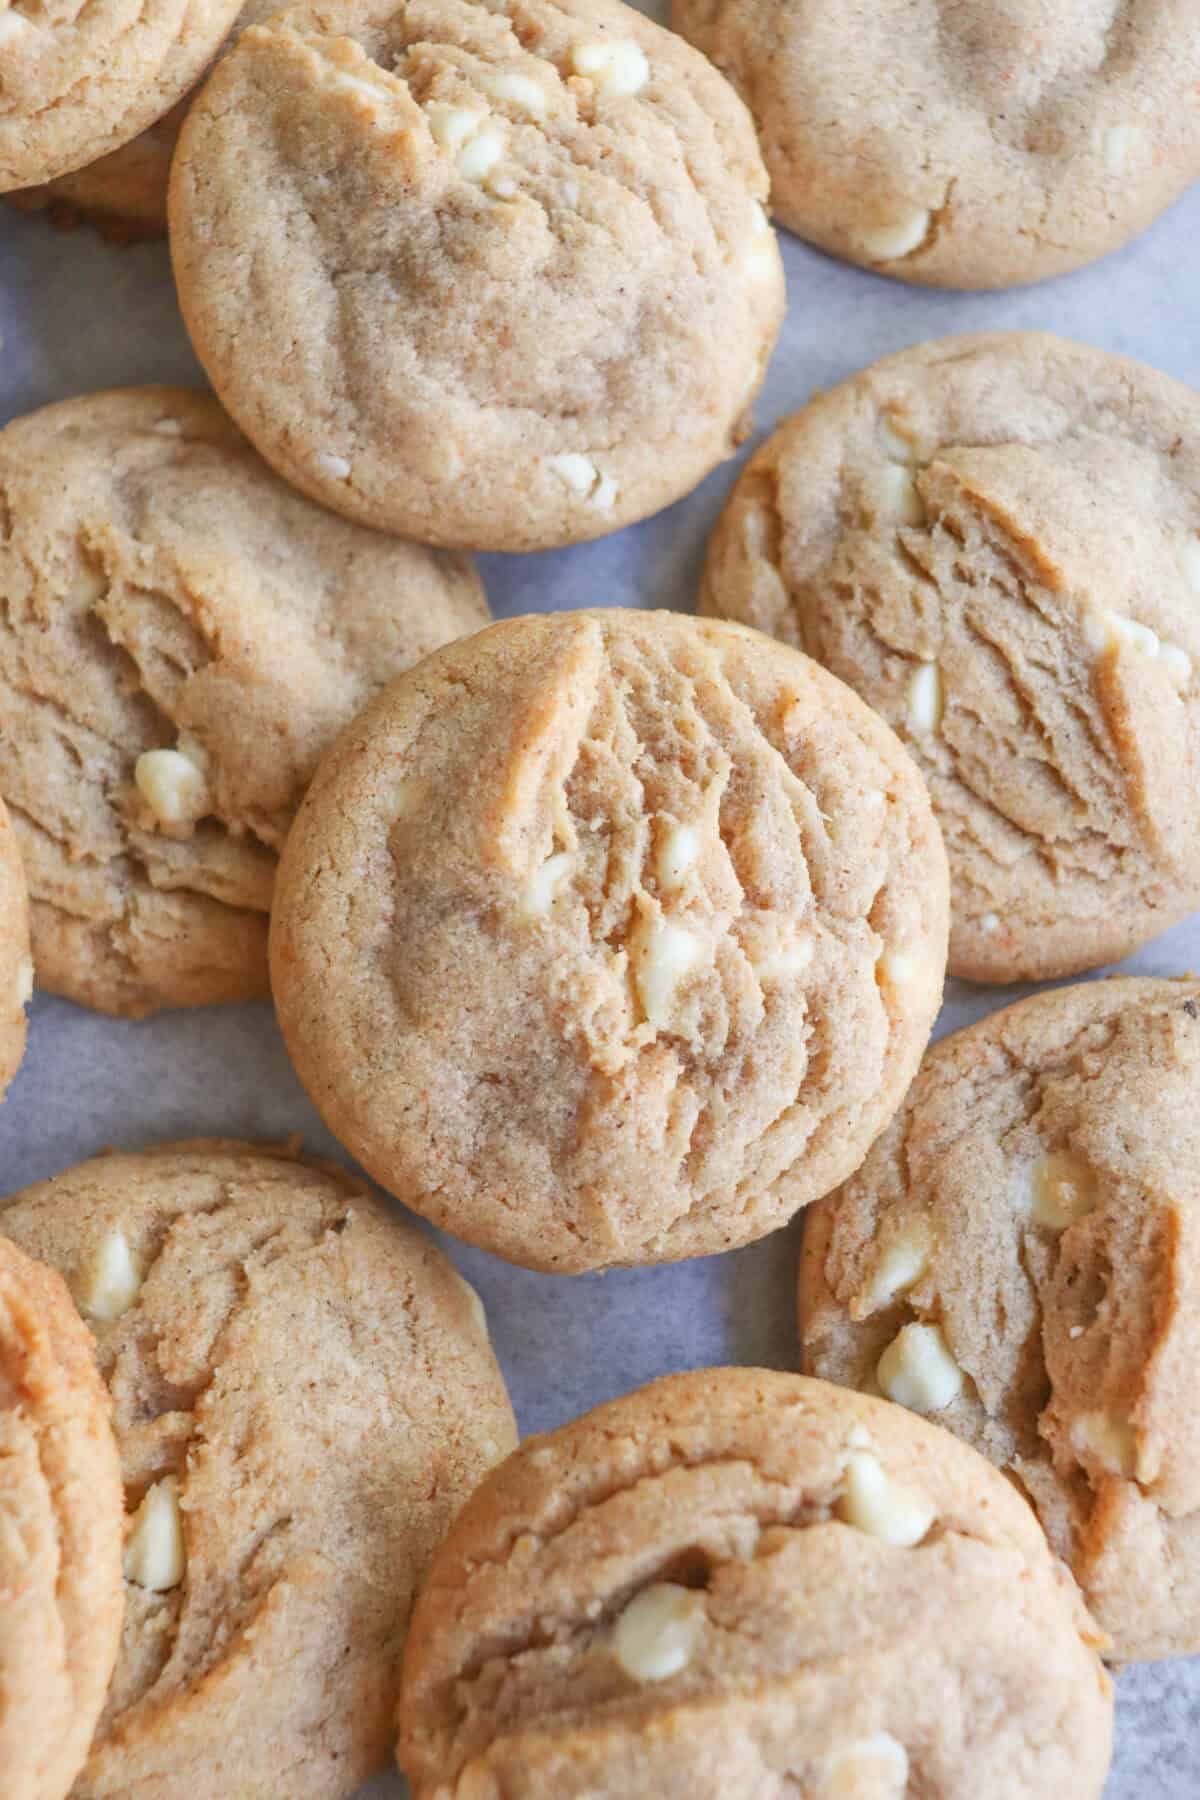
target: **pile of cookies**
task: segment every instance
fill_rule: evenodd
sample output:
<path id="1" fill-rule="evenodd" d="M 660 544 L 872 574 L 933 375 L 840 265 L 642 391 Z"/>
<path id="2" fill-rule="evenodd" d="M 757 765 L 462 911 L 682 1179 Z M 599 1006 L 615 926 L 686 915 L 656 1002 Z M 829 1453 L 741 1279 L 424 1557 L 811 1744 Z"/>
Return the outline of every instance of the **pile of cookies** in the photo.
<path id="1" fill-rule="evenodd" d="M 676 36 L 616 0 L 310 0 L 279 9 L 234 0 L 16 1 L 0 13 L 0 191 L 126 237 L 168 230 L 181 310 L 216 396 L 149 386 L 68 399 L 0 429 L 0 1094 L 19 1068 L 34 985 L 115 1017 L 271 995 L 295 1069 L 333 1134 L 385 1193 L 461 1240 L 533 1270 L 571 1274 L 727 1252 L 806 1214 L 799 1292 L 803 1376 L 732 1367 L 670 1376 L 521 1446 L 480 1301 L 428 1235 L 357 1176 L 282 1146 L 209 1139 L 105 1154 L 0 1202 L 0 1800 L 343 1800 L 394 1755 L 419 1800 L 663 1800 L 700 1794 L 840 1800 L 1096 1799 L 1111 1761 L 1113 1663 L 1200 1649 L 1200 979 L 1116 979 L 1045 990 L 928 1049 L 946 974 L 996 984 L 1077 976 L 1125 956 L 1200 904 L 1200 395 L 1137 362 L 1038 333 L 949 338 L 888 357 L 782 422 L 745 465 L 710 542 L 695 615 L 599 608 L 491 622 L 473 552 L 577 545 L 666 508 L 740 445 L 785 312 L 775 219 L 833 253 L 909 281 L 990 287 L 1074 268 L 1128 239 L 1200 174 L 1200 38 L 1186 0 L 1085 1 L 1057 21 L 1038 0 L 932 8 L 913 0 L 676 0 Z"/>

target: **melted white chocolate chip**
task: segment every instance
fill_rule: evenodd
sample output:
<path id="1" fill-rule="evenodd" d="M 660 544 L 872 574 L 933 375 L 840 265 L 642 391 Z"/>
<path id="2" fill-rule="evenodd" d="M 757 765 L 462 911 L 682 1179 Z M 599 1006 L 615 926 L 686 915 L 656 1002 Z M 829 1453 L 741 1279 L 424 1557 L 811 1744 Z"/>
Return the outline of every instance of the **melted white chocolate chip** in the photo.
<path id="1" fill-rule="evenodd" d="M 1032 1175 L 1032 1194 L 1031 1215 L 1035 1222 L 1050 1229 L 1061 1230 L 1092 1211 L 1098 1203 L 1099 1193 L 1094 1173 L 1084 1159 L 1069 1151 L 1048 1153 L 1035 1165 Z"/>
<path id="2" fill-rule="evenodd" d="M 186 1570 L 186 1554 L 177 1477 L 166 1476 L 147 1491 L 134 1517 L 124 1553 L 124 1575 L 131 1583 L 153 1592 L 166 1592 L 181 1584 Z"/>
<path id="3" fill-rule="evenodd" d="M 502 132 L 496 126 L 488 126 L 482 129 L 467 142 L 457 155 L 456 164 L 458 171 L 465 179 L 475 182 L 482 182 L 498 164 L 504 154 L 505 142 Z"/>
<path id="4" fill-rule="evenodd" d="M 898 1547 L 910 1547 L 920 1542 L 927 1534 L 936 1516 L 935 1511 L 923 1497 L 889 1476 L 874 1456 L 866 1452 L 854 1452 L 846 1460 L 843 1490 L 838 1509 L 844 1521 L 867 1534 Z"/>
<path id="5" fill-rule="evenodd" d="M 671 827 L 664 835 L 659 844 L 656 860 L 656 873 L 660 886 L 669 892 L 681 887 L 698 861 L 701 842 L 700 832 L 690 824 L 678 824 Z"/>
<path id="6" fill-rule="evenodd" d="M 907 1790 L 909 1760 L 905 1747 L 887 1732 L 880 1732 L 835 1751 L 827 1761 L 824 1781 L 819 1791 L 820 1800 L 888 1800 L 903 1800 Z"/>
<path id="7" fill-rule="evenodd" d="M 161 749 L 142 753 L 135 766 L 135 783 L 159 823 L 169 825 L 193 823 L 204 814 L 207 803 L 207 782 L 203 771 L 194 759 L 181 750 Z"/>
<path id="8" fill-rule="evenodd" d="M 963 1387 L 963 1372 L 950 1351 L 940 1326 L 912 1322 L 903 1328 L 882 1354 L 877 1365 L 877 1376 L 881 1392 L 890 1400 L 920 1414 L 927 1414 L 941 1410 L 957 1397 Z"/>
<path id="9" fill-rule="evenodd" d="M 663 1582 L 644 1589 L 626 1607 L 614 1626 L 611 1644 L 613 1656 L 628 1676 L 639 1682 L 660 1681 L 679 1673 L 690 1661 L 702 1635 L 705 1617 L 703 1599 L 699 1594 L 675 1584 Z"/>
<path id="10" fill-rule="evenodd" d="M 925 510 L 910 468 L 890 460 L 878 471 L 870 485 L 866 496 L 872 520 L 878 523 L 890 523 L 900 526 L 916 527 L 925 522 Z"/>
<path id="11" fill-rule="evenodd" d="M 612 98 L 634 96 L 647 84 L 650 72 L 646 56 L 638 44 L 631 39 L 616 38 L 611 40 L 592 40 L 573 46 L 571 54 L 571 65 L 574 73 L 593 82 L 601 95 Z"/>
<path id="12" fill-rule="evenodd" d="M 548 108 L 547 93 L 540 83 L 527 74 L 513 70 L 502 70 L 484 78 L 480 84 L 493 99 L 504 102 L 536 119 L 544 117 Z"/>
<path id="13" fill-rule="evenodd" d="M 901 464 L 913 464 L 918 460 L 915 445 L 901 433 L 894 415 L 885 413 L 880 416 L 879 425 L 879 441 L 886 455 L 892 460 Z"/>
<path id="14" fill-rule="evenodd" d="M 121 1317 L 136 1300 L 142 1285 L 142 1272 L 123 1233 L 115 1228 L 103 1237 L 85 1268 L 77 1287 L 77 1300 L 81 1311 L 91 1318 L 103 1323 L 110 1323 Z"/>
<path id="15" fill-rule="evenodd" d="M 426 119 L 435 142 L 449 153 L 455 154 L 480 130 L 488 116 L 487 111 L 470 109 L 444 102 L 430 101 L 425 108 Z"/>
<path id="16" fill-rule="evenodd" d="M 931 1233 L 925 1219 L 915 1219 L 901 1228 L 882 1251 L 869 1290 L 869 1297 L 873 1311 L 887 1306 L 914 1286 L 928 1270 L 931 1254 Z"/>
<path id="17" fill-rule="evenodd" d="M 939 731 L 944 714 L 944 681 L 937 662 L 921 662 L 913 673 L 908 683 L 908 723 L 913 730 L 922 734 L 935 734 Z"/>
<path id="18" fill-rule="evenodd" d="M 922 244 L 928 234 L 931 215 L 927 209 L 914 208 L 909 211 L 872 227 L 859 230 L 856 235 L 859 248 L 870 260 L 881 261 L 896 260 L 912 253 Z"/>
<path id="19" fill-rule="evenodd" d="M 574 867 L 574 858 L 569 852 L 559 852 L 548 857 L 532 874 L 525 892 L 525 912 L 532 916 L 543 916 L 550 911 L 559 891 L 570 877 Z"/>
<path id="20" fill-rule="evenodd" d="M 10 42 L 35 31 L 36 27 L 21 14 L 13 10 L 0 11 L 0 46 Z"/>
<path id="21" fill-rule="evenodd" d="M 1113 175 L 1124 173 L 1132 159 L 1138 155 L 1145 140 L 1145 134 L 1137 125 L 1119 124 L 1110 127 L 1103 133 L 1102 152 L 1106 170 Z"/>
<path id="22" fill-rule="evenodd" d="M 672 1020 L 679 985 L 705 958 L 704 942 L 685 927 L 665 917 L 642 916 L 630 936 L 630 952 L 634 985 L 646 1019 L 657 1030 L 666 1029 Z"/>
<path id="23" fill-rule="evenodd" d="M 1136 1473 L 1138 1456 L 1136 1435 L 1127 1420 L 1098 1411 L 1078 1415 L 1071 1425 L 1071 1443 L 1082 1460 L 1095 1460 L 1109 1473 L 1132 1479 Z"/>
<path id="24" fill-rule="evenodd" d="M 611 477 L 601 472 L 595 462 L 588 456 L 578 452 L 565 452 L 546 458 L 546 466 L 576 494 L 600 510 L 611 510 L 619 490 Z"/>
<path id="25" fill-rule="evenodd" d="M 1178 685 L 1186 686 L 1192 675 L 1192 659 L 1181 647 L 1162 641 L 1153 629 L 1127 616 L 1110 610 L 1089 608 L 1084 618 L 1083 626 L 1085 637 L 1093 649 L 1102 654 L 1123 646 L 1150 660 L 1159 660 Z"/>

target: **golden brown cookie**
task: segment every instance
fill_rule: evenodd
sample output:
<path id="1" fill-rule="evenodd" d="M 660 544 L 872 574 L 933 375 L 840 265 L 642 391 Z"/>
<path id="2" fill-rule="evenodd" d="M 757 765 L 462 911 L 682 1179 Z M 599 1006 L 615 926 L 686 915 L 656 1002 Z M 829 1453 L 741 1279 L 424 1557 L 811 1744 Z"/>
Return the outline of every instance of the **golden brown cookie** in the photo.
<path id="1" fill-rule="evenodd" d="M 931 1049 L 903 1108 L 856 1175 L 809 1216 L 803 1260 L 801 1314 L 806 1366 L 814 1374 L 887 1395 L 945 1424 L 986 1454 L 1028 1493 L 1056 1550 L 1070 1563 L 1119 1660 L 1180 1654 L 1200 1648 L 1200 1431 L 1196 1423 L 1200 1356 L 1200 982 L 1121 978 L 1038 995 L 952 1036 Z"/>
<path id="2" fill-rule="evenodd" d="M 1021 1498 L 971 1450 L 899 1409 L 796 1376 L 743 1368 L 670 1376 L 523 1445 L 475 1493 L 439 1550 L 415 1613 L 405 1659 L 398 1756 L 419 1800 L 756 1800 L 785 1793 L 806 1800 L 1031 1800 L 1096 1800 L 1110 1756 L 1112 1695 L 1080 1597 Z"/>
<path id="3" fill-rule="evenodd" d="M 978 0 L 683 0 L 673 0 L 672 23 L 711 57 L 752 106 L 771 178 L 773 208 L 780 222 L 838 256 L 913 282 L 967 288 L 1007 287 L 1081 266 L 1119 247 L 1151 223 L 1200 173 L 1200 42 L 1193 0 Z"/>
<path id="4" fill-rule="evenodd" d="M 764 210 L 768 184 L 748 114 L 726 82 L 689 46 L 619 0 L 344 0 L 334 9 L 302 4 L 243 34 L 189 114 L 174 165 L 170 205 L 173 261 L 186 324 L 218 394 L 263 455 L 296 487 L 347 516 L 431 543 L 525 551 L 599 536 L 659 510 L 692 488 L 740 441 L 783 315 L 783 269 Z"/>
<path id="5" fill-rule="evenodd" d="M 96 1370 L 94 1344 L 58 1274 L 32 1260 L 0 1236 L 0 1788 L 6 1800 L 63 1800 L 83 1763 L 117 1654 L 122 1610 L 121 1562 L 123 1499 L 108 1396 Z"/>
<path id="6" fill-rule="evenodd" d="M 1138 362 L 1043 334 L 1008 333 L 939 340 L 891 356 L 812 402 L 778 429 L 744 470 L 710 543 L 700 610 L 749 623 L 807 651 L 855 688 L 897 731 L 927 777 L 953 875 L 950 973 L 1003 983 L 1069 974 L 1122 957 L 1200 905 L 1200 395 Z"/>
<path id="7" fill-rule="evenodd" d="M 922 782 L 890 731 L 846 689 L 805 658 L 743 628 L 662 613 L 611 610 L 516 618 L 439 653 L 393 685 L 345 731 L 325 761 L 286 847 L 272 922 L 272 975 L 281 1023 L 300 1076 L 331 1127 L 379 1180 L 438 1224 L 515 1262 L 560 1272 L 668 1260 L 727 1249 L 772 1230 L 855 1168 L 911 1080 L 941 997 L 946 925 L 945 860 Z"/>
<path id="8" fill-rule="evenodd" d="M 0 782 L 26 862 L 38 984 L 105 1011 L 126 1014 L 265 993 L 267 920 L 277 855 L 315 761 L 336 732 L 389 677 L 489 616 L 478 579 L 468 560 L 353 527 L 291 492 L 255 455 L 210 396 L 173 389 L 143 388 L 87 396 L 33 413 L 0 431 L 0 503 L 8 526 L 0 548 Z"/>
<path id="9" fill-rule="evenodd" d="M 33 993 L 33 965 L 30 953 L 29 910 L 25 877 L 16 839 L 6 807 L 0 799 L 0 1100 L 6 1091 L 21 1062 L 26 1038 L 25 1007 Z"/>
<path id="10" fill-rule="evenodd" d="M 0 193 L 39 184 L 98 159 L 126 143 L 160 119 L 193 87 L 225 38 L 237 14 L 239 0 L 141 0 L 136 10 L 111 0 L 13 0 L 0 11 L 0 67 L 3 71 L 3 93 L 0 105 Z"/>
<path id="11" fill-rule="evenodd" d="M 202 1142 L 97 1158 L 13 1197 L 0 1211 L 0 1231 L 62 1269 L 97 1336 L 101 1368 L 112 1392 L 130 1519 L 125 1549 L 126 1609 L 120 1659 L 75 1800 L 116 1800 L 137 1793 L 163 1800 L 216 1800 L 284 1793 L 305 1800 L 342 1800 L 386 1757 L 402 1647 L 414 1593 L 436 1544 L 483 1473 L 516 1442 L 512 1416 L 477 1299 L 436 1247 L 341 1171 L 257 1146 Z"/>

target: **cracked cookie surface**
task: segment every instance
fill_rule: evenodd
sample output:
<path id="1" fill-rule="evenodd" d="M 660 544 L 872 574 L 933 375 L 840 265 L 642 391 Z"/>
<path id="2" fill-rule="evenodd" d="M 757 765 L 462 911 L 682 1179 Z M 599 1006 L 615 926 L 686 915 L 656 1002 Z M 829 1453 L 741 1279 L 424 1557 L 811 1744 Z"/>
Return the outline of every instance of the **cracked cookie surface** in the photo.
<path id="1" fill-rule="evenodd" d="M 1200 174 L 1200 41 L 1191 0 L 1000 0 L 674 0 L 672 22 L 725 72 L 753 111 L 771 178 L 773 208 L 778 221 L 837 256 L 912 282 L 964 288 L 1004 287 L 1073 269 L 1114 250 L 1142 230 Z"/>
<path id="2" fill-rule="evenodd" d="M 1030 1800 L 1069 1791 L 1075 1800 L 1095 1800 L 1102 1788 L 1111 1744 L 1111 1687 L 1094 1651 L 1097 1635 L 1072 1584 L 1019 1495 L 969 1448 L 895 1407 L 794 1375 L 719 1368 L 660 1380 L 545 1436 L 530 1439 L 480 1486 L 439 1549 L 414 1615 L 402 1682 L 398 1757 L 418 1800 L 524 1800 L 553 1793 L 557 1800 L 784 1800 L 902 1800 Z"/>
<path id="3" fill-rule="evenodd" d="M 0 1099 L 7 1089 L 20 1064 L 26 1041 L 25 1007 L 33 991 L 33 966 L 30 952 L 29 909 L 25 875 L 13 828 L 5 805 L 0 800 Z"/>
<path id="4" fill-rule="evenodd" d="M 697 484 L 739 441 L 783 315 L 782 263 L 763 208 L 768 185 L 748 115 L 729 85 L 691 47 L 615 0 L 342 0 L 336 6 L 299 6 L 242 36 L 189 114 L 171 178 L 171 248 L 186 323 L 218 393 L 263 455 L 300 489 L 347 515 L 430 542 L 520 551 L 596 537 L 658 510 Z"/>
<path id="5" fill-rule="evenodd" d="M 562 1272 L 707 1254 L 759 1237 L 844 1178 L 891 1115 L 916 1067 L 941 996 L 946 926 L 946 864 L 923 785 L 894 736 L 854 695 L 807 659 L 739 626 L 618 610 L 516 618 L 445 650 L 399 680 L 347 729 L 323 763 L 285 850 L 272 926 L 272 979 L 281 1023 L 300 1076 L 331 1127 L 380 1181 L 441 1226 L 519 1263 Z"/>
<path id="6" fill-rule="evenodd" d="M 317 1800 L 349 1795 L 386 1757 L 403 1640 L 415 1589 L 452 1516 L 489 1467 L 516 1442 L 512 1416 L 477 1299 L 436 1247 L 344 1173 L 259 1146 L 204 1142 L 98 1158 L 12 1197 L 0 1210 L 0 1232 L 60 1269 L 97 1338 L 101 1371 L 111 1392 L 129 1519 L 125 1550 L 125 1621 L 120 1657 L 76 1800 L 154 1793 L 156 1800 L 210 1800 L 282 1792 Z"/>
<path id="7" fill-rule="evenodd" d="M 489 617 L 478 579 L 468 560 L 369 532 L 327 514 L 287 488 L 258 458 L 210 397 L 180 390 L 148 388 L 88 396 L 31 414 L 0 431 L 0 784 L 26 864 L 38 984 L 105 1011 L 124 1014 L 265 993 L 267 921 L 277 855 L 300 795 L 327 741 L 390 676 Z"/>
<path id="8" fill-rule="evenodd" d="M 931 1048 L 904 1106 L 854 1178 L 809 1215 L 799 1297 L 806 1367 L 815 1375 L 890 1394 L 968 1439 L 1027 1491 L 1056 1550 L 1069 1562 L 1118 1660 L 1189 1653 L 1200 1646 L 1200 1443 L 1195 1424 L 1194 1381 L 1200 1350 L 1200 982 L 1120 978 L 1035 996 Z"/>
<path id="9" fill-rule="evenodd" d="M 1003 983 L 1065 975 L 1121 958 L 1200 905 L 1200 571 L 1200 395 L 1135 361 L 1038 333 L 941 339 L 888 358 L 815 400 L 781 426 L 748 464 L 717 526 L 707 556 L 700 610 L 752 624 L 806 650 L 856 689 L 896 730 L 927 777 L 952 872 L 951 974 Z"/>
<path id="10" fill-rule="evenodd" d="M 116 1658 L 122 1610 L 121 1556 L 123 1501 L 109 1400 L 96 1369 L 93 1342 L 59 1275 L 0 1238 L 0 1762 L 5 1800 L 63 1800 L 84 1760 Z"/>
<path id="11" fill-rule="evenodd" d="M 136 0 L 132 7 L 117 0 L 7 0 L 0 12 L 0 193 L 45 182 L 118 149 L 166 114 L 200 78 L 237 16 L 239 0 Z"/>

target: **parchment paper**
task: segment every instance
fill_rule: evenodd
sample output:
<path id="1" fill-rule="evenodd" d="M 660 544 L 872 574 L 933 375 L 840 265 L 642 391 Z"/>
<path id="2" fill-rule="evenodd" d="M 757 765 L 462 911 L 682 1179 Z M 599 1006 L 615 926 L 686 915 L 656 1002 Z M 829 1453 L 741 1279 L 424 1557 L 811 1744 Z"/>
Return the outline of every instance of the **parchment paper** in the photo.
<path id="1" fill-rule="evenodd" d="M 308 1146 L 349 1161 L 321 1126 L 290 1068 L 271 1010 L 264 1004 L 176 1013 L 134 1024 L 109 1021 L 46 995 L 33 1002 L 27 1058 L 0 1114 L 0 1194 L 51 1174 L 107 1146 L 134 1147 L 183 1136 L 220 1135 L 277 1140 L 299 1131 Z M 449 1252 L 483 1296 L 523 1432 L 545 1429 L 664 1372 L 727 1362 L 795 1368 L 794 1281 L 799 1235 L 795 1226 L 743 1252 L 666 1268 L 569 1279 L 532 1275 L 445 1239 Z M 1013 293 L 972 295 L 917 290 L 837 264 L 784 235 L 789 295 L 788 321 L 760 401 L 753 447 L 778 418 L 878 356 L 925 338 L 979 329 L 1046 328 L 1136 356 L 1200 387 L 1200 185 L 1139 241 L 1088 271 Z M 202 380 L 177 313 L 165 247 L 107 247 L 87 228 L 67 233 L 0 207 L 0 422 L 59 398 L 114 385 Z M 653 520 L 593 545 L 535 556 L 480 559 L 496 614 L 614 604 L 690 609 L 705 539 L 737 470 L 730 462 L 689 498 Z M 1119 1677 L 1118 1753 L 1106 1800 L 1196 1800 L 1200 1793 L 1200 1660 L 1133 1668 Z M 1163 975 L 1200 967 L 1199 914 L 1123 966 Z M 1016 997 L 1019 990 L 983 990 L 952 982 L 938 1030 L 951 1030 Z M 395 1800 L 405 1791 L 395 1776 L 383 1776 L 363 1792 L 373 1800 Z"/>

